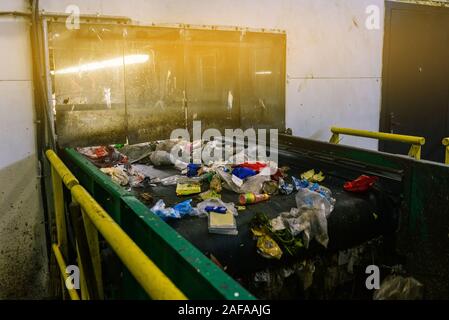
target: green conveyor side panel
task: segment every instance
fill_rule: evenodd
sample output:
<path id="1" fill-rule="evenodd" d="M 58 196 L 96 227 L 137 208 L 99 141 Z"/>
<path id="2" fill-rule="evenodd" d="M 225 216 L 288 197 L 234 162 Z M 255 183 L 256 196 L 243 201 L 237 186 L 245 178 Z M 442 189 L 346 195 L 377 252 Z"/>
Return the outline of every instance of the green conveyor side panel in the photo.
<path id="1" fill-rule="evenodd" d="M 189 299 L 225 299 L 234 300 L 238 299 L 251 300 L 255 299 L 250 293 L 226 273 L 217 266 L 188 241 L 153 213 L 143 204 L 130 193 L 125 191 L 97 169 L 92 163 L 72 148 L 66 148 L 65 153 L 69 167 L 82 184 L 125 231 L 154 262 L 180 289 Z M 145 298 L 145 294 L 129 273 L 124 272 L 124 286 L 123 298 Z"/>

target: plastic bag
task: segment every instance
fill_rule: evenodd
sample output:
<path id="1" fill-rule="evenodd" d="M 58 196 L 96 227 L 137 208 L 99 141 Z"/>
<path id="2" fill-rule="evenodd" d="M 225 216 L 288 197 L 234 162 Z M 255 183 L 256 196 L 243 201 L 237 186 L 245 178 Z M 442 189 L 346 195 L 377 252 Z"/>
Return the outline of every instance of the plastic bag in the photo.
<path id="1" fill-rule="evenodd" d="M 308 180 L 300 180 L 292 176 L 292 179 L 295 186 L 295 188 L 298 192 L 306 189 L 314 192 L 320 195 L 326 199 L 328 204 L 329 204 L 329 211 L 327 215 L 331 213 L 333 211 L 336 200 L 332 197 L 332 193 L 331 190 L 317 183 L 311 183 L 310 184 Z"/>
<path id="2" fill-rule="evenodd" d="M 198 215 L 198 211 L 195 207 L 194 209 L 191 204 L 192 200 L 193 199 L 189 199 L 177 204 L 172 208 L 176 211 L 176 212 L 180 214 L 181 217 L 188 216 L 186 215 L 192 216 L 196 216 Z"/>
<path id="3" fill-rule="evenodd" d="M 151 153 L 149 158 L 154 166 L 170 166 L 174 164 L 175 160 L 172 155 L 166 151 L 155 151 Z"/>
<path id="4" fill-rule="evenodd" d="M 330 203 L 326 197 L 319 193 L 306 188 L 300 188 L 296 196 L 296 200 L 297 208 L 301 210 L 301 208 L 324 210 L 325 217 L 329 216 L 333 208 Z"/>
<path id="5" fill-rule="evenodd" d="M 181 218 L 181 214 L 174 209 L 172 208 L 166 208 L 165 202 L 161 199 L 156 202 L 156 203 L 150 210 L 157 215 L 163 220 L 165 221 L 171 218 L 173 218 L 177 219 Z"/>
<path id="6" fill-rule="evenodd" d="M 380 289 L 375 291 L 373 295 L 373 300 L 419 300 L 423 298 L 423 285 L 418 281 L 412 277 L 405 278 L 401 276 L 397 275 L 393 275 L 386 278 L 382 283 Z"/>
<path id="7" fill-rule="evenodd" d="M 254 176 L 250 177 L 239 187 L 232 179 L 232 175 L 224 171 L 223 168 L 218 168 L 216 172 L 224 182 L 224 187 L 230 190 L 240 194 L 249 193 L 254 193 L 259 194 L 263 192 L 263 185 L 265 181 L 269 181 L 271 180 L 269 175 L 264 175 L 258 174 Z"/>
<path id="8" fill-rule="evenodd" d="M 288 221 L 290 229 L 293 235 L 303 232 L 303 238 L 305 247 L 308 248 L 309 242 L 313 238 L 325 247 L 327 247 L 329 241 L 327 223 L 327 217 L 331 211 L 331 206 L 328 200 L 321 195 L 308 189 L 300 189 L 296 196 L 297 207 L 300 213 L 299 217 Z"/>
<path id="9" fill-rule="evenodd" d="M 165 177 L 167 178 L 160 179 L 160 183 L 164 186 L 175 185 L 181 180 L 186 177 L 180 175 L 172 175 L 174 176 Z"/>

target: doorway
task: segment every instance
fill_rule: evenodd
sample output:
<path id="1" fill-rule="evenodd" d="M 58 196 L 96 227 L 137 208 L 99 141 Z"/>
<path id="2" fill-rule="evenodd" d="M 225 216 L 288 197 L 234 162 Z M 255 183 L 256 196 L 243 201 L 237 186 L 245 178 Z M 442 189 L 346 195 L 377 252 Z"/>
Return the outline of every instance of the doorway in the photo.
<path id="1" fill-rule="evenodd" d="M 444 162 L 444 149 L 442 145 L 442 138 L 449 136 L 449 8 L 392 2 L 386 2 L 383 79 L 381 119 L 380 128 L 383 132 L 420 136 L 426 137 L 426 142 L 422 150 L 422 159 L 440 162 Z M 403 145 L 393 142 L 381 142 L 379 146 L 380 150 L 391 153 L 407 154 L 409 146 Z"/>

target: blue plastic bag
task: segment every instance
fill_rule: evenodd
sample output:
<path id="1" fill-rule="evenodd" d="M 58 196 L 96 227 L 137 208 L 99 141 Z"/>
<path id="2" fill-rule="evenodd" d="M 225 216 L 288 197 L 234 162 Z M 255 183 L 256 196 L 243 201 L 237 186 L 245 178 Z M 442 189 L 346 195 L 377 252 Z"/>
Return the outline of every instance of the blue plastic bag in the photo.
<path id="1" fill-rule="evenodd" d="M 161 219 L 165 221 L 171 218 L 179 219 L 181 216 L 179 212 L 172 208 L 168 208 L 164 207 L 166 206 L 163 200 L 161 199 L 157 201 L 157 202 L 151 209 L 151 211 L 161 218 Z"/>
<path id="2" fill-rule="evenodd" d="M 192 199 L 189 199 L 177 204 L 172 208 L 178 213 L 179 213 L 180 217 L 183 217 L 187 215 L 194 215 L 195 211 L 193 207 L 191 205 Z"/>

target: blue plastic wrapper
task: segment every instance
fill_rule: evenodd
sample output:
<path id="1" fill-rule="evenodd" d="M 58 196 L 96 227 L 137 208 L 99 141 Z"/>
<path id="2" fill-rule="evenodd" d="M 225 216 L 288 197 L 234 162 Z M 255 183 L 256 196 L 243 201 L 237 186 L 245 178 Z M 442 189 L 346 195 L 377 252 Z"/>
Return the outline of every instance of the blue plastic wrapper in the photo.
<path id="1" fill-rule="evenodd" d="M 226 207 L 216 206 L 206 206 L 205 209 L 206 212 L 213 212 L 217 213 L 224 214 L 227 212 L 227 208 Z"/>
<path id="2" fill-rule="evenodd" d="M 293 192 L 294 188 L 292 184 L 289 184 L 285 182 L 281 177 L 279 180 L 279 189 L 281 194 L 289 195 Z"/>
<path id="3" fill-rule="evenodd" d="M 239 178 L 243 180 L 249 177 L 253 176 L 257 174 L 257 172 L 251 169 L 243 167 L 237 167 L 233 169 L 232 174 Z"/>
<path id="4" fill-rule="evenodd" d="M 309 182 L 308 180 L 301 180 L 293 176 L 292 175 L 292 180 L 296 190 L 298 191 L 303 188 L 308 188 L 310 183 Z"/>
<path id="5" fill-rule="evenodd" d="M 201 165 L 200 164 L 196 164 L 190 163 L 189 165 L 188 163 L 187 170 L 188 168 L 187 175 L 189 177 L 194 177 L 198 175 L 198 171 L 201 167 Z"/>

